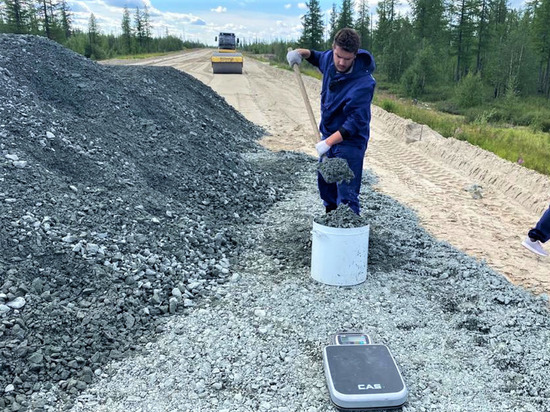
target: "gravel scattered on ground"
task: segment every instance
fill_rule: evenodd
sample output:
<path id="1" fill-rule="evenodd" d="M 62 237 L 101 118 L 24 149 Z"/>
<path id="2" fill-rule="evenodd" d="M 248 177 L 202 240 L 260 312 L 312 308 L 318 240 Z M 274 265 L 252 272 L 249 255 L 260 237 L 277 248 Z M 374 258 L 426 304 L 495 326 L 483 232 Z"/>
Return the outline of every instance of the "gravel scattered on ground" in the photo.
<path id="1" fill-rule="evenodd" d="M 536 412 L 550 410 L 550 393 L 548 382 L 550 324 L 546 296 L 537 297 L 507 282 L 502 276 L 447 244 L 436 241 L 420 227 L 415 214 L 388 197 L 373 191 L 366 180 L 361 198 L 365 216 L 372 226 L 367 280 L 361 285 L 350 287 L 332 287 L 311 280 L 309 263 L 274 247 L 273 238 L 299 250 L 309 241 L 314 202 L 318 201 L 315 184 L 306 170 L 299 179 L 312 182 L 288 200 L 277 203 L 264 217 L 262 223 L 250 227 L 250 233 L 257 238 L 256 247 L 247 252 L 229 283 L 219 286 L 215 294 L 204 299 L 186 315 L 169 318 L 159 341 L 148 344 L 144 354 L 112 363 L 98 382 L 76 400 L 71 412 L 108 411 L 225 411 L 230 412 L 275 411 L 333 411 L 326 385 L 322 364 L 322 349 L 333 333 L 340 331 L 365 331 L 375 343 L 387 345 L 397 361 L 409 390 L 408 403 L 401 409 L 405 412 L 421 411 Z"/>
<path id="2" fill-rule="evenodd" d="M 550 321 L 547 295 L 536 296 L 512 284 L 484 264 L 425 233 L 412 210 L 371 189 L 376 177 L 365 172 L 361 195 L 362 215 L 370 227 L 367 281 L 356 287 L 333 287 L 311 280 L 311 223 L 322 211 L 315 184 L 316 159 L 292 153 L 270 153 L 255 143 L 262 133 L 201 83 L 175 69 L 100 66 L 40 37 L 0 35 L 0 119 L 0 148 L 2 155 L 0 208 L 5 224 L 0 227 L 0 364 L 0 408 L 7 411 L 311 411 L 332 411 L 321 362 L 321 350 L 335 331 L 363 331 L 392 350 L 410 392 L 403 411 L 541 412 L 550 410 Z"/>

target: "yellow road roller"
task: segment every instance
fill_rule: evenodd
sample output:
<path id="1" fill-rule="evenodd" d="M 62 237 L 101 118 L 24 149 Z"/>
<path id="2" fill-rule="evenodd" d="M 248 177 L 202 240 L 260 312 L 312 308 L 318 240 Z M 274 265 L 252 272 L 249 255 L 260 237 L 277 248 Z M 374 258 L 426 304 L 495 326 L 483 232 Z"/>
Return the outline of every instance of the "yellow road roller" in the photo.
<path id="1" fill-rule="evenodd" d="M 236 52 L 236 47 L 239 42 L 239 39 L 235 37 L 235 33 L 220 33 L 215 39 L 218 43 L 218 51 L 213 53 L 211 60 L 213 72 L 215 74 L 242 74 L 243 62 L 243 54 Z"/>

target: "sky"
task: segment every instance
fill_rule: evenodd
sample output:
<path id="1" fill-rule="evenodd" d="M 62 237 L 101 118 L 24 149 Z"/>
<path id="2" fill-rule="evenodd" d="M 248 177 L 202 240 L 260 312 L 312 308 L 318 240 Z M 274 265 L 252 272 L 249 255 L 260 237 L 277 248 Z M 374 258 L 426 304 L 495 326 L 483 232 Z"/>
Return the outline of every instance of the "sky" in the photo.
<path id="1" fill-rule="evenodd" d="M 72 13 L 73 25 L 86 31 L 91 13 L 95 16 L 100 31 L 105 34 L 120 34 L 124 5 L 128 7 L 132 21 L 137 7 L 141 10 L 147 7 L 154 38 L 169 34 L 187 40 L 198 41 L 204 44 L 215 46 L 215 36 L 220 32 L 234 32 L 240 39 L 248 42 L 255 41 L 296 40 L 300 37 L 302 28 L 302 16 L 307 12 L 306 1 L 250 0 L 67 0 Z M 321 9 L 327 26 L 330 18 L 330 13 L 334 4 L 341 8 L 342 0 L 320 0 Z M 410 11 L 407 0 L 402 0 L 398 6 L 398 12 L 404 15 Z M 376 6 L 379 0 L 368 0 L 369 9 L 376 23 Z M 520 7 L 524 0 L 513 0 L 509 2 L 513 8 Z"/>

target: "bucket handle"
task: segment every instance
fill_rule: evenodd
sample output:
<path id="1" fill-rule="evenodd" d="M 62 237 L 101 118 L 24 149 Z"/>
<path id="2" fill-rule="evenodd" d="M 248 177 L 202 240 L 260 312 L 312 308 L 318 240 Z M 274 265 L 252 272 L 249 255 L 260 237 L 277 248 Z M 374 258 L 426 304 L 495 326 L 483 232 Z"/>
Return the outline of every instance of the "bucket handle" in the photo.
<path id="1" fill-rule="evenodd" d="M 316 234 L 320 236 L 328 237 L 328 233 L 324 232 L 318 230 L 312 229 L 311 232 L 312 235 Z M 357 236 L 357 233 L 337 233 L 339 234 L 334 234 L 337 236 Z"/>

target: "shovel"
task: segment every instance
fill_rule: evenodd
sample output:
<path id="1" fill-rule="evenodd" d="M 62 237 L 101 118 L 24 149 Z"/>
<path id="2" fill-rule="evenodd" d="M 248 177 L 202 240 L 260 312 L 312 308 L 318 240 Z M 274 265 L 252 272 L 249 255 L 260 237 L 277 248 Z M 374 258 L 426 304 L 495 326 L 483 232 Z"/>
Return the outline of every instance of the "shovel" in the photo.
<path id="1" fill-rule="evenodd" d="M 350 181 L 355 176 L 345 159 L 337 158 L 329 158 L 324 154 L 318 167 L 318 170 L 321 174 L 327 183 L 333 183 L 345 181 Z M 305 87 L 298 64 L 293 64 L 292 68 L 296 76 L 305 105 L 307 109 L 313 132 L 312 138 L 313 144 L 319 143 L 320 134 Z M 290 47 L 288 51 L 293 50 Z"/>
<path id="2" fill-rule="evenodd" d="M 305 88 L 302 77 L 300 72 L 299 65 L 295 64 L 292 67 L 297 79 L 304 102 L 307 109 L 313 132 L 312 139 L 313 144 L 318 143 L 320 135 L 316 120 Z M 288 51 L 292 51 L 292 48 L 289 48 Z"/>

